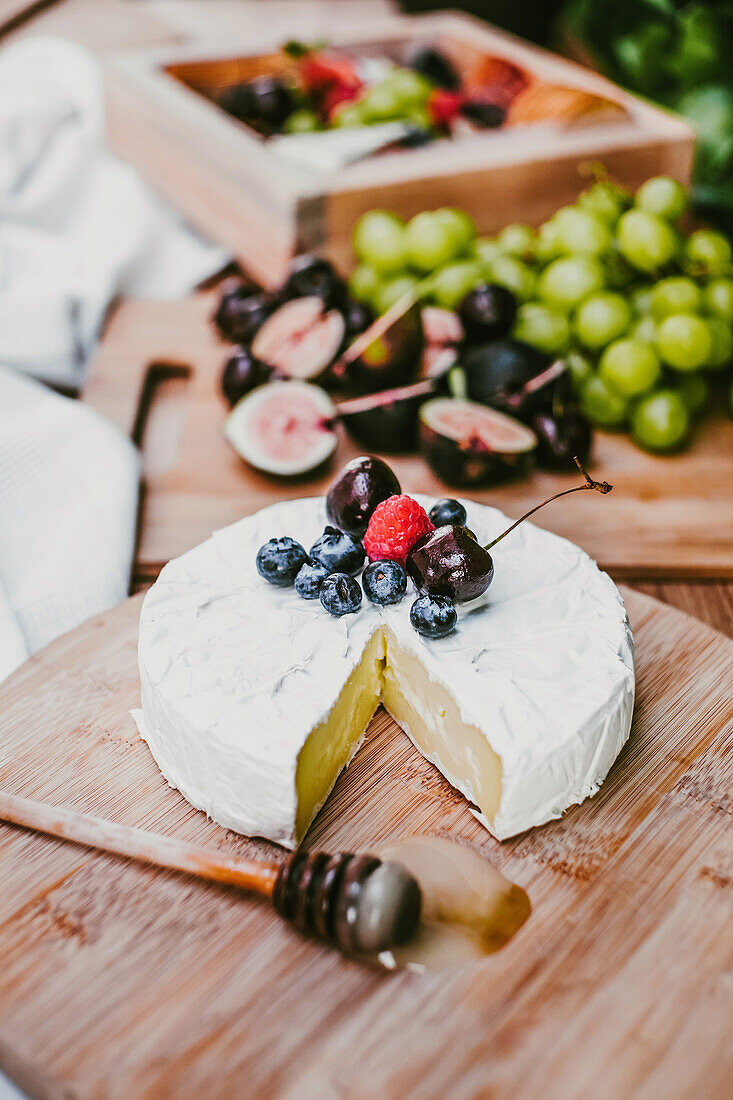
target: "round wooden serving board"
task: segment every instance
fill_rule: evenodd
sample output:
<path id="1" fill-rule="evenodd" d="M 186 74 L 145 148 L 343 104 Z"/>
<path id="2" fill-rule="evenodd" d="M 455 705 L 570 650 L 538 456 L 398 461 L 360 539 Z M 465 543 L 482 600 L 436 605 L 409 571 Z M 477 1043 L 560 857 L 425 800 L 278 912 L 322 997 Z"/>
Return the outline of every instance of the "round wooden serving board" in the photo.
<path id="1" fill-rule="evenodd" d="M 339 783 L 308 837 L 307 845 L 359 850 L 408 833 L 450 835 L 482 852 L 529 892 L 534 913 L 509 946 L 480 964 L 426 976 L 378 974 L 300 937 L 259 901 L 231 891 L 0 824 L 0 1065 L 34 1097 L 415 1097 L 515 1097 L 724 1096 L 733 1080 L 733 698 L 733 644 L 696 620 L 625 589 L 638 654 L 638 702 L 631 738 L 599 794 L 556 821 L 500 845 L 473 819 L 463 798 L 420 756 L 382 710 L 374 717 L 364 746 Z M 243 839 L 210 822 L 164 782 L 127 712 L 139 703 L 136 651 L 139 595 L 54 643 L 11 677 L 0 694 L 0 786 L 10 791 L 211 846 L 272 856 L 275 846 Z"/>
<path id="2" fill-rule="evenodd" d="M 219 377 L 229 348 L 218 339 L 209 320 L 218 294 L 209 291 L 179 303 L 126 302 L 113 314 L 82 397 L 133 436 L 142 446 L 144 481 L 137 566 L 140 579 L 154 578 L 164 563 L 207 538 L 210 533 L 278 499 L 324 494 L 339 466 L 363 451 L 342 435 L 331 469 L 309 479 L 281 481 L 257 473 L 240 460 L 222 435 L 227 408 L 219 392 Z M 664 458 L 643 453 L 624 435 L 597 432 L 592 468 L 597 477 L 614 483 L 614 492 L 606 498 L 586 496 L 559 501 L 538 517 L 538 524 L 578 543 L 617 579 L 733 578 L 733 422 L 723 415 L 708 418 L 698 429 L 688 452 Z M 539 473 L 518 482 L 468 495 L 516 516 L 561 489 L 577 482 L 577 476 Z M 450 493 L 418 455 L 389 458 L 406 490 L 442 497 Z"/>

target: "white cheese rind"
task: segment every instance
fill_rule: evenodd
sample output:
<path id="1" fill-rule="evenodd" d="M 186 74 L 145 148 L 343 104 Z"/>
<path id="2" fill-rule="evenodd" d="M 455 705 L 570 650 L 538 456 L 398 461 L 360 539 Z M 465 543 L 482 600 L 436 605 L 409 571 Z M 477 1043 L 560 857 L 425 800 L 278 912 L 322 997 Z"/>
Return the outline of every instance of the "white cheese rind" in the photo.
<path id="1" fill-rule="evenodd" d="M 244 834 L 263 836 L 292 848 L 295 842 L 297 756 L 312 730 L 327 717 L 374 632 L 385 627 L 402 651 L 415 655 L 430 678 L 450 691 L 465 721 L 483 731 L 503 768 L 501 803 L 492 823 L 477 815 L 499 840 L 552 819 L 597 790 L 629 734 L 634 698 L 633 642 L 622 600 L 611 580 L 577 546 L 526 523 L 495 549 L 495 579 L 482 606 L 461 611 L 456 632 L 441 640 L 422 639 L 409 624 L 410 593 L 397 607 L 378 608 L 365 599 L 360 613 L 335 619 L 315 601 L 304 601 L 291 589 L 277 589 L 263 582 L 254 569 L 257 549 L 270 537 L 289 534 L 308 548 L 326 524 L 323 498 L 278 503 L 213 535 L 207 542 L 167 565 L 145 599 L 141 615 L 139 655 L 142 697 L 137 723 L 164 775 L 189 801 L 222 824 Z M 499 511 L 466 501 L 469 525 L 485 543 L 509 523 Z M 470 799 L 472 777 L 451 775 L 434 759 L 449 780 Z"/>

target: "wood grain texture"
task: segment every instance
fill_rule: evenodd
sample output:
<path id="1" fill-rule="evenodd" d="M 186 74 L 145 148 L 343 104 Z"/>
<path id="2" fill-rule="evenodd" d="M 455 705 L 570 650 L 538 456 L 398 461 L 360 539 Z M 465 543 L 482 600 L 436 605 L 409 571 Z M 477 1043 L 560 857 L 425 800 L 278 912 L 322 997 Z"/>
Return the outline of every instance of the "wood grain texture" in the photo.
<path id="1" fill-rule="evenodd" d="M 685 122 L 619 89 L 603 77 L 462 14 L 446 12 L 414 17 L 388 16 L 329 28 L 328 39 L 336 46 L 388 49 L 406 40 L 438 44 L 462 69 L 483 55 L 503 55 L 541 80 L 578 88 L 620 104 L 626 116 L 619 124 L 581 127 L 539 126 L 530 132 L 508 129 L 499 135 L 479 134 L 451 142 L 449 157 L 443 143 L 366 158 L 335 173 L 312 171 L 282 160 L 258 135 L 226 114 L 200 92 L 225 84 L 237 60 L 270 55 L 283 44 L 283 24 L 276 21 L 221 37 L 221 41 L 169 49 L 133 50 L 109 60 L 106 70 L 109 139 L 114 148 L 143 171 L 201 229 L 230 248 L 251 275 L 268 286 L 280 282 L 295 251 L 320 249 L 342 264 L 350 259 L 350 236 L 357 216 L 379 204 L 406 216 L 437 205 L 460 205 L 473 217 L 482 233 L 494 233 L 510 221 L 541 221 L 578 194 L 579 168 L 600 160 L 623 184 L 634 189 L 649 175 L 664 173 L 689 182 L 695 136 Z M 196 76 L 208 72 L 203 84 Z"/>
<path id="2" fill-rule="evenodd" d="M 511 944 L 481 965 L 433 975 L 382 977 L 302 939 L 249 897 L 0 825 L 0 1064 L 34 1096 L 127 1097 L 511 1097 L 725 1096 L 733 1075 L 733 827 L 733 644 L 689 617 L 626 590 L 638 654 L 638 701 L 632 737 L 599 794 L 558 821 L 499 845 L 474 821 L 462 799 L 380 711 L 359 754 L 338 785 L 307 839 L 309 846 L 364 848 L 407 833 L 450 835 L 477 848 L 530 893 L 534 914 Z M 7 789 L 231 852 L 272 855 L 273 846 L 245 840 L 211 823 L 165 784 L 127 712 L 139 699 L 135 657 L 139 596 L 54 643 L 9 679 L 0 697 L 0 783 Z"/>
<path id="3" fill-rule="evenodd" d="M 164 562 L 201 542 L 212 532 L 278 499 L 323 494 L 339 466 L 361 451 L 342 435 L 331 469 L 318 477 L 286 482 L 271 479 L 246 467 L 226 442 L 222 430 L 227 410 L 219 391 L 220 370 L 229 352 L 208 321 L 217 297 L 211 290 L 179 303 L 125 302 L 111 318 L 82 398 L 142 441 L 145 482 L 137 563 L 139 579 L 154 578 Z M 733 578 L 733 495 L 720 489 L 733 483 L 733 422 L 722 416 L 703 423 L 689 450 L 678 456 L 656 457 L 643 453 L 621 434 L 598 433 L 592 468 L 597 475 L 615 484 L 610 496 L 570 497 L 551 506 L 537 517 L 538 524 L 578 543 L 618 579 Z M 578 479 L 570 475 L 537 473 L 519 483 L 467 494 L 515 516 Z M 389 458 L 406 490 L 444 496 L 447 491 L 419 456 Z M 155 385 L 172 376 L 179 377 L 172 393 Z"/>

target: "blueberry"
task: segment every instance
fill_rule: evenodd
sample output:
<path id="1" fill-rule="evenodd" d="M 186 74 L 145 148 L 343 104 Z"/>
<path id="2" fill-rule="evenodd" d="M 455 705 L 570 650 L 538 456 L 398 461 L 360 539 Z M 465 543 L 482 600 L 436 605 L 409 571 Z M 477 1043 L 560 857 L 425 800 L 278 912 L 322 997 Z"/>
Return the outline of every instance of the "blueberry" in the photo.
<path id="1" fill-rule="evenodd" d="M 390 560 L 380 560 L 372 563 L 366 567 L 362 580 L 365 594 L 372 603 L 383 605 L 394 604 L 399 602 L 405 594 L 407 585 L 407 575 L 405 569 L 397 562 Z"/>
<path id="2" fill-rule="evenodd" d="M 277 586 L 284 587 L 292 585 L 297 574 L 308 559 L 304 547 L 292 538 L 286 536 L 279 538 L 272 538 L 259 549 L 256 558 L 256 565 L 258 574 L 270 583 Z"/>
<path id="3" fill-rule="evenodd" d="M 296 591 L 302 598 L 310 600 L 319 598 L 321 587 L 329 572 L 327 568 L 318 562 L 306 561 L 297 574 L 294 584 Z"/>
<path id="4" fill-rule="evenodd" d="M 335 616 L 341 616 L 358 611 L 362 601 L 362 591 L 358 582 L 352 577 L 345 573 L 333 573 L 324 580 L 320 592 L 320 600 L 323 607 L 331 614 Z"/>
<path id="5" fill-rule="evenodd" d="M 338 572 L 356 574 L 363 564 L 365 554 L 362 544 L 337 528 L 330 526 L 326 526 L 323 534 L 313 545 L 310 550 L 310 558 L 326 567 L 329 573 Z"/>
<path id="6" fill-rule="evenodd" d="M 456 499 L 446 498 L 437 502 L 432 508 L 429 513 L 429 517 L 433 524 L 437 527 L 448 525 L 465 525 L 467 517 L 466 509 Z"/>
<path id="7" fill-rule="evenodd" d="M 453 631 L 458 617 L 453 604 L 449 597 L 424 595 L 417 598 L 410 609 L 410 620 L 417 633 L 429 638 L 441 638 Z"/>

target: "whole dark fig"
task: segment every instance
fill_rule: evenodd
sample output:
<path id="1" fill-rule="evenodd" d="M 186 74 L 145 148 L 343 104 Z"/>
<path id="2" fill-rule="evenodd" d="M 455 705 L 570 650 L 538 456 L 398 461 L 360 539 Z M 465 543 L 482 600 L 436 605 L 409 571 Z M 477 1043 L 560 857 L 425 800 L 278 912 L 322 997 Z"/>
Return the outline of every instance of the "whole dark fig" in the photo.
<path id="1" fill-rule="evenodd" d="M 326 509 L 328 517 L 334 525 L 355 538 L 362 539 L 374 510 L 381 501 L 401 492 L 399 481 L 389 466 L 377 457 L 363 456 L 349 462 L 332 486 L 327 496 Z"/>

